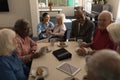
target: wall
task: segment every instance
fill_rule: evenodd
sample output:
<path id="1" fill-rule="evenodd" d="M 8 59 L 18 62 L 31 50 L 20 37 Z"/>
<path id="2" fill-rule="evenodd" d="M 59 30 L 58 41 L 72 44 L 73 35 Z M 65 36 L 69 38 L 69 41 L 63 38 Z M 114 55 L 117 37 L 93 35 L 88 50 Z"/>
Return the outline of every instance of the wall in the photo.
<path id="1" fill-rule="evenodd" d="M 53 7 L 53 9 L 62 9 L 62 13 L 63 13 L 67 16 L 74 16 L 74 7 Z M 54 16 L 58 13 L 55 12 L 47 12 L 52 16 Z M 44 7 L 47 8 L 48 10 L 48 7 Z M 41 15 L 43 14 L 38 14 Z"/>
<path id="2" fill-rule="evenodd" d="M 37 26 L 40 20 L 39 19 L 38 5 L 38 0 L 30 0 L 30 6 L 31 20 L 33 33 L 34 38 L 35 37 L 37 37 Z"/>
<path id="3" fill-rule="evenodd" d="M 118 8 L 119 2 L 119 0 L 108 0 L 108 4 L 110 4 L 112 8 L 113 17 L 116 19 L 117 15 Z"/>
<path id="4" fill-rule="evenodd" d="M 29 20 L 31 23 L 30 10 L 30 6 L 29 8 L 30 4 L 29 6 L 29 0 L 8 0 L 9 7 L 10 11 L 8 12 L 0 12 L 0 27 L 12 27 L 17 19 L 21 18 L 25 18 Z"/>
<path id="5" fill-rule="evenodd" d="M 36 33 L 36 25 L 38 24 L 39 20 L 39 15 L 37 11 L 37 7 L 36 3 L 37 5 L 37 0 L 8 0 L 10 11 L 11 12 L 1 13 L 0 11 L 0 27 L 7 27 L 11 26 L 10 27 L 14 25 L 15 21 L 20 18 L 25 18 L 29 20 L 32 24 L 34 36 L 38 35 Z M 116 18 L 118 8 L 117 8 L 119 1 L 120 0 L 107 0 L 110 2 L 108 2 L 112 7 L 114 18 Z M 62 7 L 63 11 L 66 15 L 67 16 L 72 16 L 74 15 L 73 8 L 74 7 L 68 7 L 70 8 L 64 7 Z"/>

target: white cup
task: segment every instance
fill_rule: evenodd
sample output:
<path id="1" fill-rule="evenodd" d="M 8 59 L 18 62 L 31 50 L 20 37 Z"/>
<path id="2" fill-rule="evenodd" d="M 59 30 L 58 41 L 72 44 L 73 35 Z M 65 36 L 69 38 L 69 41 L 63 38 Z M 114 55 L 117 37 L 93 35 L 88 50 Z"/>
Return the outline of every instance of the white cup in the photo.
<path id="1" fill-rule="evenodd" d="M 50 40 L 50 45 L 53 46 L 54 46 L 55 40 L 56 39 L 52 38 Z"/>
<path id="2" fill-rule="evenodd" d="M 77 42 L 80 47 L 81 43 L 82 45 L 83 39 L 77 39 Z"/>

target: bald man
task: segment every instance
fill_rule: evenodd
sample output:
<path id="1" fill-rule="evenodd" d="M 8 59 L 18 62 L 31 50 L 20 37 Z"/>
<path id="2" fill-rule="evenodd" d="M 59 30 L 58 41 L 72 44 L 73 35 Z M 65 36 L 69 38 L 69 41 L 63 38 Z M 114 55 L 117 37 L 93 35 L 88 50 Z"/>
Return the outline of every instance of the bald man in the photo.
<path id="1" fill-rule="evenodd" d="M 83 48 L 78 49 L 77 52 L 79 55 L 85 55 L 91 53 L 89 54 L 93 54 L 96 50 L 106 49 L 110 49 L 115 50 L 116 46 L 115 47 L 114 43 L 110 38 L 108 31 L 106 30 L 107 26 L 113 22 L 113 17 L 111 12 L 107 11 L 103 11 L 99 14 L 98 19 L 98 27 L 95 32 L 95 34 L 93 38 L 93 42 L 91 43 L 89 43 L 85 44 L 87 43 L 82 44 L 81 48 L 82 47 Z M 86 51 L 90 53 L 86 53 L 86 52 L 83 47 L 90 47 L 94 50 L 92 51 Z"/>
<path id="2" fill-rule="evenodd" d="M 103 11 L 99 14 L 98 19 L 98 27 L 95 33 L 95 35 L 93 39 L 93 41 L 92 48 L 96 50 L 105 49 L 114 49 L 114 46 L 113 41 L 111 41 L 108 33 L 106 29 L 108 25 L 112 23 L 113 21 L 113 17 L 111 12 L 107 11 Z"/>

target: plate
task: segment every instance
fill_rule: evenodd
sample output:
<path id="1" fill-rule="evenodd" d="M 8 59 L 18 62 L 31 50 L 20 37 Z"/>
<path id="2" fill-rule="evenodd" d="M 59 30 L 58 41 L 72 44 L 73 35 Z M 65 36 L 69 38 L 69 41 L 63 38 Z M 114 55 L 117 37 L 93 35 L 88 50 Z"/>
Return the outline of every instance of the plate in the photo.
<path id="1" fill-rule="evenodd" d="M 48 74 L 48 68 L 44 66 L 39 66 L 43 71 L 43 72 L 42 76 L 39 77 L 46 77 Z M 32 78 L 33 77 L 38 77 L 36 73 L 38 66 L 37 68 L 33 68 L 31 71 Z"/>
<path id="2" fill-rule="evenodd" d="M 68 46 L 66 42 L 65 43 L 64 41 L 65 45 L 60 45 L 60 41 L 57 45 L 59 47 L 67 47 Z"/>

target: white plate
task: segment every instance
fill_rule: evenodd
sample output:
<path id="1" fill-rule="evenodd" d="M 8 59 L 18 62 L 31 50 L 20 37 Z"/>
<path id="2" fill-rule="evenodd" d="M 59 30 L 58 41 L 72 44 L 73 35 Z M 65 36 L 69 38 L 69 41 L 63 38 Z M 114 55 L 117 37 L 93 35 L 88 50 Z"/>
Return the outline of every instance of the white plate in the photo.
<path id="1" fill-rule="evenodd" d="M 48 68 L 44 66 L 39 66 L 43 71 L 43 75 L 40 77 L 46 77 L 48 74 Z M 37 77 L 36 71 L 38 67 L 37 68 L 33 68 L 31 71 L 32 78 L 33 77 Z"/>
<path id="2" fill-rule="evenodd" d="M 60 42 L 58 42 L 57 46 L 60 47 L 67 47 L 68 45 L 66 42 L 65 43 L 64 41 L 65 45 L 60 45 Z"/>

